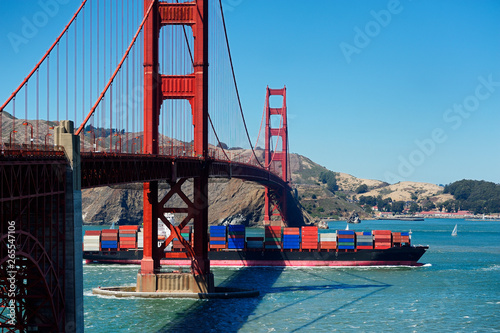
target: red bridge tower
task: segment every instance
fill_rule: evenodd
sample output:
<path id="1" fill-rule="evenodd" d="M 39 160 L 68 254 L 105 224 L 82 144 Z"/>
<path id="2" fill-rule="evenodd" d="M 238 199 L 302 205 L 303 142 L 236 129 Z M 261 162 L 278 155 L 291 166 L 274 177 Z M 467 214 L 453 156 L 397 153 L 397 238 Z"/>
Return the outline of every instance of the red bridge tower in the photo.
<path id="1" fill-rule="evenodd" d="M 281 89 L 274 89 L 266 88 L 266 95 L 265 108 L 266 116 L 265 139 L 265 165 L 268 170 L 278 173 L 278 166 L 281 165 L 281 177 L 287 183 L 289 179 L 288 170 L 289 161 L 288 156 L 288 137 L 287 118 L 286 95 L 286 86 Z M 269 225 L 274 223 L 278 223 L 282 224 L 286 222 L 286 206 L 287 196 L 286 189 L 279 191 L 272 191 L 266 187 L 265 204 L 265 211 L 264 224 Z M 271 96 L 283 96 L 282 108 L 272 108 L 269 101 Z M 278 115 L 280 118 L 280 125 L 276 128 L 271 128 L 271 116 Z M 272 148 L 271 137 L 277 137 L 276 145 Z M 274 222 L 272 216 L 279 216 L 281 219 L 280 223 L 277 218 Z M 279 150 L 278 144 L 281 140 L 281 149 Z"/>
<path id="2" fill-rule="evenodd" d="M 144 153 L 149 154 L 158 154 L 159 118 L 162 101 L 166 99 L 187 99 L 191 104 L 194 132 L 194 152 L 202 165 L 208 156 L 208 6 L 206 0 L 181 3 L 170 3 L 154 0 L 152 11 L 145 22 L 144 31 Z M 194 220 L 194 242 L 193 246 L 185 242 L 185 246 L 192 261 L 192 272 L 201 292 L 205 292 L 212 287 L 213 282 L 210 277 L 210 266 L 208 258 L 208 167 L 194 178 L 193 203 L 182 192 L 181 187 L 186 178 L 170 182 L 171 190 L 160 202 L 158 198 L 158 181 L 144 183 L 144 252 L 137 286 L 139 291 L 156 291 L 157 270 L 160 266 L 161 254 L 156 244 L 158 239 L 157 221 L 159 217 L 171 229 L 171 236 L 165 241 L 166 245 L 175 237 L 182 240 L 179 232 L 189 221 Z M 159 64 L 159 49 L 158 44 L 161 27 L 166 25 L 186 25 L 192 28 L 194 38 L 193 73 L 185 75 L 162 75 L 158 72 Z M 164 212 L 187 213 L 187 217 L 177 226 L 172 226 L 164 216 Z M 186 202 L 187 208 L 168 208 L 164 206 L 174 194 L 178 194 Z M 151 0 L 144 0 L 145 14 L 151 4 Z"/>

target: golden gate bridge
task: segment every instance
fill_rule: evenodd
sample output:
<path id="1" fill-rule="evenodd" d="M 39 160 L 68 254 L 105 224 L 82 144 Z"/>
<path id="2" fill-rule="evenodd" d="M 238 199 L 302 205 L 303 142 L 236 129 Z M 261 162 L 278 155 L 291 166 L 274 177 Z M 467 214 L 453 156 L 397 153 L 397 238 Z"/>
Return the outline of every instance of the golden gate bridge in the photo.
<path id="1" fill-rule="evenodd" d="M 138 278 L 138 290 L 155 292 L 159 272 L 161 251 L 158 247 L 157 219 L 161 219 L 172 232 L 166 243 L 176 237 L 182 241 L 191 260 L 191 272 L 200 292 L 208 292 L 214 289 L 208 257 L 208 184 L 211 178 L 236 178 L 256 182 L 266 187 L 264 224 L 300 223 L 299 217 L 290 215 L 289 176 L 286 89 L 266 89 L 265 107 L 258 137 L 264 132 L 265 147 L 263 151 L 256 150 L 246 125 L 235 76 L 221 2 L 204 0 L 188 1 L 128 0 L 124 1 L 84 0 L 63 30 L 41 59 L 0 108 L 0 165 L 1 189 L 0 283 L 2 298 L 0 306 L 0 328 L 2 332 L 21 331 L 35 327 L 40 331 L 65 331 L 69 325 L 81 326 L 81 239 L 81 189 L 131 183 L 143 183 L 144 253 Z M 180 237 L 181 231 L 189 222 L 194 226 L 194 240 L 191 245 Z M 165 213 L 183 214 L 179 225 L 172 225 L 165 217 Z M 270 96 L 282 96 L 281 107 L 270 107 Z M 171 190 L 163 197 L 159 196 L 158 186 L 166 182 Z M 186 205 L 176 207 L 168 203 L 173 196 L 179 196 Z M 192 193 L 186 193 L 185 181 L 193 179 Z M 8 255 L 15 246 L 15 257 Z M 14 270 L 17 277 L 9 279 Z"/>

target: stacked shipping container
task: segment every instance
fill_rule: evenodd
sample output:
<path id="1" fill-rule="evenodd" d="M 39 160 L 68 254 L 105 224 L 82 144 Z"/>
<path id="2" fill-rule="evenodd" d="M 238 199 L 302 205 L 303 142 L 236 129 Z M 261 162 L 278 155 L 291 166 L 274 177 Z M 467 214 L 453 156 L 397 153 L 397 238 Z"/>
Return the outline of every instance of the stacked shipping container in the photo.
<path id="1" fill-rule="evenodd" d="M 337 230 L 338 240 L 338 249 L 341 250 L 354 250 L 355 248 L 355 232 L 351 230 Z"/>
<path id="2" fill-rule="evenodd" d="M 393 232 L 392 235 L 392 242 L 394 246 L 398 246 L 409 245 L 410 243 L 410 239 L 409 232 Z"/>
<path id="3" fill-rule="evenodd" d="M 244 249 L 245 247 L 245 227 L 242 225 L 229 225 L 228 228 L 228 249 Z"/>
<path id="4" fill-rule="evenodd" d="M 143 228 L 140 228 L 140 230 L 137 234 L 137 247 L 140 249 L 144 248 L 143 247 L 143 242 L 144 238 L 143 233 Z"/>
<path id="5" fill-rule="evenodd" d="M 373 230 L 374 242 L 374 248 L 377 249 L 386 249 L 391 247 L 392 245 L 392 232 L 389 230 Z"/>
<path id="6" fill-rule="evenodd" d="M 318 227 L 316 226 L 303 226 L 302 229 L 302 249 L 318 249 Z"/>
<path id="7" fill-rule="evenodd" d="M 103 229 L 101 233 L 101 248 L 104 250 L 110 250 L 110 249 L 114 250 L 118 249 L 118 230 L 114 229 Z"/>
<path id="8" fill-rule="evenodd" d="M 226 247 L 226 227 L 224 226 L 210 226 L 210 243 L 209 245 L 210 249 L 225 249 Z"/>
<path id="9" fill-rule="evenodd" d="M 373 249 L 373 239 L 372 232 L 356 232 L 356 248 L 359 249 Z"/>
<path id="10" fill-rule="evenodd" d="M 388 230 L 375 230 L 371 232 L 356 232 L 352 230 L 339 230 L 335 233 L 328 230 L 320 230 L 315 226 L 303 226 L 302 229 L 294 227 L 267 226 L 263 229 L 247 228 L 241 225 L 232 225 L 228 226 L 210 226 L 210 249 L 259 249 L 310 250 L 352 250 L 387 249 L 393 246 L 399 246 L 410 245 L 410 232 L 392 232 Z M 110 251 L 110 250 L 143 248 L 143 233 L 142 229 L 138 232 L 139 226 L 120 226 L 119 230 L 113 229 L 106 229 L 94 231 L 89 230 L 84 233 L 83 251 Z M 181 231 L 181 235 L 187 242 L 192 243 L 192 227 L 186 226 Z M 184 250 L 183 243 L 174 237 L 173 244 L 173 250 Z"/>
<path id="11" fill-rule="evenodd" d="M 337 248 L 337 233 L 325 232 L 320 232 L 319 234 L 320 248 L 322 250 L 336 250 Z"/>
<path id="12" fill-rule="evenodd" d="M 281 226 L 265 226 L 265 248 L 268 249 L 281 249 Z"/>
<path id="13" fill-rule="evenodd" d="M 185 226 L 181 231 L 181 236 L 183 239 L 189 243 L 191 243 L 191 226 Z M 182 250 L 186 249 L 185 248 L 181 241 L 176 237 L 174 237 L 172 243 L 172 249 L 173 249 L 177 251 Z"/>
<path id="14" fill-rule="evenodd" d="M 291 227 L 287 227 L 283 229 L 283 249 L 300 249 L 300 230 L 299 228 Z"/>
<path id="15" fill-rule="evenodd" d="M 264 249 L 265 233 L 264 229 L 247 228 L 245 229 L 246 245 L 247 249 Z"/>
<path id="16" fill-rule="evenodd" d="M 84 235 L 83 244 L 83 251 L 100 251 L 101 231 L 99 230 L 87 230 Z"/>
<path id="17" fill-rule="evenodd" d="M 138 226 L 131 226 L 126 225 L 122 226 L 119 226 L 119 248 L 122 249 L 137 248 L 137 232 Z"/>

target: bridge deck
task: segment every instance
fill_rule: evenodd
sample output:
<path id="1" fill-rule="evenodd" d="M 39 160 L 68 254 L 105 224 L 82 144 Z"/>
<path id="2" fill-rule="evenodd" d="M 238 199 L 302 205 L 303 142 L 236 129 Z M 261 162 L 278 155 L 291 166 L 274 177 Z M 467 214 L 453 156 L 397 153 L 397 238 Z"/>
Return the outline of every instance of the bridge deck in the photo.
<path id="1" fill-rule="evenodd" d="M 203 168 L 209 168 L 209 177 L 214 178 L 237 178 L 255 182 L 273 188 L 279 189 L 287 188 L 288 184 L 278 176 L 262 168 L 249 164 L 212 159 L 204 160 L 192 157 L 180 157 L 143 154 L 85 153 L 81 154 L 82 188 L 88 188 L 121 184 L 137 182 L 160 181 L 174 181 L 185 178 L 195 178 L 201 176 Z"/>

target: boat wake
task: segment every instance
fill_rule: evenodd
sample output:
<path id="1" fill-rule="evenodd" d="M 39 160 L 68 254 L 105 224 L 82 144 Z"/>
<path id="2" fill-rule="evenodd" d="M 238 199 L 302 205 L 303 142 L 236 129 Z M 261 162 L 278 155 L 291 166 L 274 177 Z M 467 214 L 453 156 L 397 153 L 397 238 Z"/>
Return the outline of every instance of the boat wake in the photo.
<path id="1" fill-rule="evenodd" d="M 500 265 L 496 264 L 493 265 L 488 267 L 485 267 L 478 270 L 481 271 L 486 271 L 484 272 L 491 271 L 499 271 L 500 269 Z"/>

